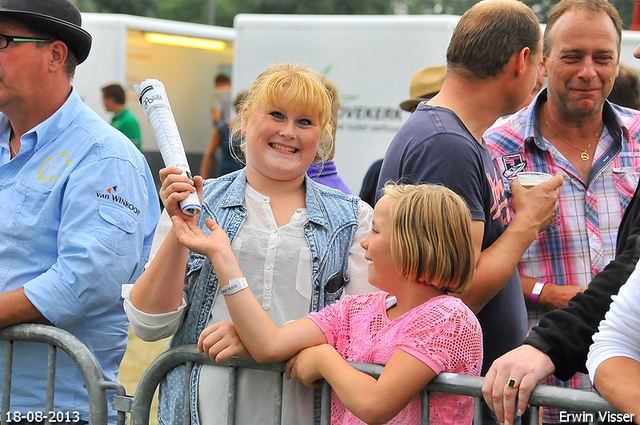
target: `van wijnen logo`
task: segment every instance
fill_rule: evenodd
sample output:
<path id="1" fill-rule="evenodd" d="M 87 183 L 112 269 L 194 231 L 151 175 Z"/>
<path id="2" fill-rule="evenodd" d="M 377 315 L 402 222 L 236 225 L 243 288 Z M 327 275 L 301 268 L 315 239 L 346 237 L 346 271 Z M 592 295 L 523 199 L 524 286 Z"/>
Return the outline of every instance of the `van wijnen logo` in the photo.
<path id="1" fill-rule="evenodd" d="M 121 197 L 116 194 L 118 186 L 114 186 L 106 189 L 106 193 L 95 192 L 98 198 L 110 200 L 123 206 L 131 211 L 137 215 L 140 215 L 140 210 L 133 204 Z"/>

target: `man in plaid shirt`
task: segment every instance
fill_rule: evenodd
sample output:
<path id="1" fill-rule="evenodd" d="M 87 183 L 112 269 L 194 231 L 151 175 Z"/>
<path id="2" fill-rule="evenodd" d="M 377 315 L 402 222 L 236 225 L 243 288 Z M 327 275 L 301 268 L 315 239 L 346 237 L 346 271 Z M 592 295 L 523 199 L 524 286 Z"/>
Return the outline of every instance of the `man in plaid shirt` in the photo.
<path id="1" fill-rule="evenodd" d="M 519 265 L 523 293 L 528 306 L 529 328 L 535 326 L 542 314 L 565 306 L 576 293 L 584 291 L 590 281 L 614 258 L 618 226 L 637 186 L 640 169 L 640 112 L 610 104 L 606 100 L 618 71 L 621 33 L 621 22 L 617 11 L 605 0 L 563 0 L 553 9 L 545 31 L 542 70 L 548 81 L 548 88 L 542 91 L 529 106 L 491 128 L 484 135 L 488 147 L 501 174 L 507 191 L 510 183 L 522 171 L 533 171 L 554 174 L 559 171 L 563 174 L 564 182 L 560 192 L 557 215 L 553 222 L 526 251 Z M 550 376 L 546 384 L 583 389 L 590 388 L 588 376 L 579 373 L 566 382 Z M 543 423 L 559 423 L 559 411 L 549 409 L 544 412 Z"/>

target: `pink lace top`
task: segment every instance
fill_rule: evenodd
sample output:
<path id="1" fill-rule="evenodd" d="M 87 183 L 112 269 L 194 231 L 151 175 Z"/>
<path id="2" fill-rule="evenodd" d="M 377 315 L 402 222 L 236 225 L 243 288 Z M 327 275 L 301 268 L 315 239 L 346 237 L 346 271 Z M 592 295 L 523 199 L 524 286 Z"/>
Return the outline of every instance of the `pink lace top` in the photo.
<path id="1" fill-rule="evenodd" d="M 308 316 L 324 333 L 328 342 L 348 361 L 362 362 L 385 365 L 396 349 L 400 349 L 422 361 L 437 373 L 447 372 L 479 376 L 482 363 L 482 331 L 474 314 L 463 302 L 456 298 L 446 295 L 435 297 L 392 321 L 387 316 L 386 298 L 391 295 L 382 291 L 351 296 Z M 431 396 L 430 424 L 471 424 L 473 417 L 473 398 L 434 392 Z M 421 400 L 419 394 L 388 424 L 420 424 Z M 334 394 L 332 401 L 332 424 L 363 424 L 360 420 L 345 408 Z"/>

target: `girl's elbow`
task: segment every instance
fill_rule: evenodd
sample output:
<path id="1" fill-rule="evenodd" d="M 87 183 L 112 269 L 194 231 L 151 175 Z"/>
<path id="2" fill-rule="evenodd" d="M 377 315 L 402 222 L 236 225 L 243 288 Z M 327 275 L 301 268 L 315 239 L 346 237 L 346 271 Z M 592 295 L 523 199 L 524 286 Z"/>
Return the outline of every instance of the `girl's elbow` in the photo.
<path id="1" fill-rule="evenodd" d="M 271 363 L 273 362 L 270 357 L 265 355 L 261 354 L 250 353 L 253 358 L 256 362 L 260 364 Z"/>
<path id="2" fill-rule="evenodd" d="M 277 350 L 273 349 L 262 349 L 258 351 L 260 352 L 255 352 L 249 351 L 251 355 L 256 362 L 261 364 L 268 363 L 273 363 L 282 361 L 286 360 Z"/>
<path id="3" fill-rule="evenodd" d="M 393 419 L 393 416 L 382 415 L 378 415 L 370 413 L 370 414 L 363 415 L 360 419 L 365 423 L 368 425 L 383 425 L 387 423 L 392 419 Z"/>
<path id="4" fill-rule="evenodd" d="M 359 416 L 361 420 L 369 425 L 379 425 L 385 424 L 392 420 L 396 416 L 398 412 L 391 412 L 388 407 L 383 404 L 385 403 L 376 403 L 376 405 L 372 405 L 366 406 L 363 410 L 363 414 Z"/>

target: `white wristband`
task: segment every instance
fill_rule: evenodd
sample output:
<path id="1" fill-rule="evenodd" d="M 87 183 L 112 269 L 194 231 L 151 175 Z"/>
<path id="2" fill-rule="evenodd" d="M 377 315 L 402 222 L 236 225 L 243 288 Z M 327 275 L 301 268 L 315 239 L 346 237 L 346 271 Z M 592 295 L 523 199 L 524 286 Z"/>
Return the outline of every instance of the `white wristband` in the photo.
<path id="1" fill-rule="evenodd" d="M 229 279 L 229 284 L 223 287 L 220 291 L 223 296 L 229 296 L 249 287 L 249 286 L 245 277 L 235 278 Z"/>
<path id="2" fill-rule="evenodd" d="M 542 280 L 538 280 L 534 285 L 533 289 L 532 290 L 531 297 L 530 295 L 532 305 L 536 308 L 540 308 L 538 300 L 541 293 L 544 287 L 547 282 Z"/>

